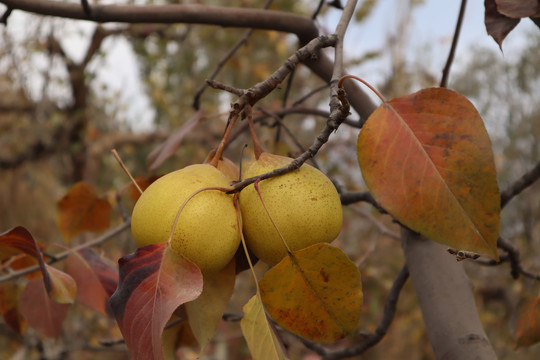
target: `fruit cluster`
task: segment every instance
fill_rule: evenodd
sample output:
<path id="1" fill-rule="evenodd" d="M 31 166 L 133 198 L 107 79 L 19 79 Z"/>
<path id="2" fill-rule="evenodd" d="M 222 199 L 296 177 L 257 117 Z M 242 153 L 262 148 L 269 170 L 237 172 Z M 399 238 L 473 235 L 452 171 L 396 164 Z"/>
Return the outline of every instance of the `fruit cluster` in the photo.
<path id="1" fill-rule="evenodd" d="M 233 195 L 222 190 L 228 188 L 232 180 L 237 180 L 239 172 L 232 163 L 220 160 L 216 167 L 209 164 L 192 165 L 165 175 L 157 180 L 147 188 L 136 203 L 132 217 L 132 235 L 139 246 L 167 241 L 171 235 L 170 245 L 172 250 L 181 253 L 196 264 L 204 274 L 221 270 L 233 259 L 241 240 L 240 231 L 244 234 L 248 249 L 261 260 L 270 265 L 275 265 L 287 255 L 287 250 L 296 251 L 317 243 L 333 241 L 339 234 L 342 223 L 342 211 L 340 198 L 332 182 L 320 171 L 306 164 L 299 169 L 286 174 L 261 181 L 258 185 L 259 192 L 252 183 L 240 192 L 239 203 L 244 229 L 239 229 Z M 293 159 L 263 152 L 247 168 L 243 178 L 256 176 L 289 164 Z"/>

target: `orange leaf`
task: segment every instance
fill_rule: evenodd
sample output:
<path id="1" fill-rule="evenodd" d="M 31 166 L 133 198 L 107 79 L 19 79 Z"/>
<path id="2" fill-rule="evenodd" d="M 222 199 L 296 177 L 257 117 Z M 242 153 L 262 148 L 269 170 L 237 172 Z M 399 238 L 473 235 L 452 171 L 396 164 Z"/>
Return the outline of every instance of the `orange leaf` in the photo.
<path id="1" fill-rule="evenodd" d="M 25 329 L 27 324 L 21 314 L 19 305 L 20 295 L 22 289 L 20 284 L 14 283 L 2 283 L 0 286 L 0 312 L 6 324 L 19 334 L 23 335 Z"/>
<path id="2" fill-rule="evenodd" d="M 259 283 L 262 300 L 268 312 L 277 323 L 289 331 L 316 342 L 333 342 L 353 333 L 356 329 L 360 315 L 362 303 L 362 290 L 360 274 L 357 268 L 340 249 L 325 243 L 319 243 L 293 253 L 292 257 L 288 256 L 266 273 Z"/>
<path id="3" fill-rule="evenodd" d="M 120 282 L 118 288 L 110 300 L 116 319 L 133 359 L 150 359 L 159 360 L 163 359 L 162 344 L 162 334 L 166 324 L 175 310 L 183 303 L 194 300 L 201 294 L 203 287 L 203 276 L 196 265 L 181 255 L 172 252 L 165 242 L 140 248 L 133 254 L 122 257 L 119 261 L 120 271 Z"/>
<path id="4" fill-rule="evenodd" d="M 98 197 L 93 187 L 87 183 L 79 182 L 73 186 L 63 198 L 58 201 L 57 206 L 57 223 L 61 233 L 65 240 L 69 241 L 78 234 L 85 231 L 100 232 L 106 230 L 109 226 L 109 222 L 112 212 L 112 208 L 109 202 L 105 199 Z"/>
<path id="5" fill-rule="evenodd" d="M 480 116 L 472 104 L 462 95 L 444 88 L 431 88 L 384 103 L 370 116 L 359 135 L 357 147 L 359 164 L 365 181 L 378 203 L 404 225 L 435 241 L 454 248 L 487 254 L 498 260 L 496 245 L 499 231 L 500 197 L 490 139 Z"/>
<path id="6" fill-rule="evenodd" d="M 44 336 L 56 338 L 61 334 L 62 324 L 66 317 L 70 304 L 60 304 L 52 300 L 49 296 L 46 290 L 42 279 L 34 279 L 27 284 L 20 296 L 20 303 L 21 313 L 28 323 L 31 326 Z"/>
<path id="7" fill-rule="evenodd" d="M 535 299 L 524 302 L 519 308 L 515 322 L 515 331 L 517 340 L 516 347 L 530 346 L 540 342 L 540 296 Z"/>
<path id="8" fill-rule="evenodd" d="M 112 315 L 112 311 L 110 308 L 109 299 L 116 288 L 118 283 L 118 274 L 115 269 L 102 259 L 94 250 L 86 248 L 70 254 L 65 261 L 65 271 L 73 277 L 77 285 L 77 300 L 84 305 L 105 315 Z"/>
<path id="9" fill-rule="evenodd" d="M 251 354 L 254 360 L 271 360 L 286 359 L 281 345 L 276 336 L 275 331 L 269 323 L 261 300 L 259 296 L 255 294 L 243 308 L 244 315 L 240 323 L 242 332 L 246 341 Z"/>
<path id="10" fill-rule="evenodd" d="M 235 261 L 231 261 L 228 266 L 216 273 L 212 273 L 204 274 L 204 284 L 202 293 L 198 298 L 185 304 L 187 315 L 189 320 L 189 324 L 200 346 L 200 352 L 201 354 L 214 335 L 221 320 L 224 312 L 234 289 L 235 279 L 235 272 L 236 266 Z"/>

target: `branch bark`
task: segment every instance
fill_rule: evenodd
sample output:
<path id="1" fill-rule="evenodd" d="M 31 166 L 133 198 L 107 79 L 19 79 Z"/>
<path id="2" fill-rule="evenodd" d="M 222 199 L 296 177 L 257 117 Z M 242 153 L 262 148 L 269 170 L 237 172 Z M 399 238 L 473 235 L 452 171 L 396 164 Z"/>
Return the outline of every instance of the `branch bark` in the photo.
<path id="1" fill-rule="evenodd" d="M 412 282 L 421 308 L 429 339 L 437 359 L 451 360 L 468 359 L 496 359 L 497 357 L 479 319 L 471 284 L 464 270 L 463 265 L 447 253 L 444 246 L 431 241 L 403 227 L 402 232 L 403 247 Z"/>

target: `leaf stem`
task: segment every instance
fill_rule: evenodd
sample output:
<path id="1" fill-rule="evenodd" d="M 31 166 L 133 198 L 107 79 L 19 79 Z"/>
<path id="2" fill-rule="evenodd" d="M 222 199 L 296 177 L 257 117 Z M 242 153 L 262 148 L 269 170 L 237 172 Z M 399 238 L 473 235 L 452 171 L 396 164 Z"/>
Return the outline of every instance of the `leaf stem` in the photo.
<path id="1" fill-rule="evenodd" d="M 387 101 L 381 93 L 374 87 L 366 81 L 361 78 L 358 77 L 353 75 L 345 75 L 340 78 L 338 82 L 338 86 L 339 88 L 343 88 L 343 84 L 344 80 L 349 79 L 353 79 L 358 81 L 362 83 L 366 86 L 381 99 L 382 102 L 386 103 Z"/>
<path id="2" fill-rule="evenodd" d="M 116 149 L 112 149 L 111 151 L 118 162 L 124 171 L 128 176 L 136 188 L 142 195 L 143 191 L 139 186 L 133 177 L 130 172 L 125 165 L 118 153 Z"/>

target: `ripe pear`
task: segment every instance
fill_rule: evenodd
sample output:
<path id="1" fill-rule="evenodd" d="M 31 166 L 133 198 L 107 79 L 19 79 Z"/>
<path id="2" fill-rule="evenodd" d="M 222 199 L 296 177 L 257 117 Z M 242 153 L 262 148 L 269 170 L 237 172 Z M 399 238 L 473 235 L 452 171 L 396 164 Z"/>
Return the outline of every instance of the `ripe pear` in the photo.
<path id="1" fill-rule="evenodd" d="M 236 210 L 233 203 L 232 196 L 218 190 L 204 190 L 191 198 L 181 212 L 170 244 L 172 250 L 181 253 L 196 264 L 204 274 L 221 270 L 231 261 L 240 243 L 240 233 L 237 222 Z M 131 228 L 133 236 L 139 246 L 168 241 L 177 213 L 186 199 L 198 190 L 207 187 L 229 187 L 229 181 L 223 173 L 211 165 L 205 164 L 198 164 L 186 167 L 163 176 L 150 185 L 143 193 L 137 202 L 133 211 Z"/>
<path id="2" fill-rule="evenodd" d="M 264 180 L 259 183 L 259 189 L 268 210 L 284 238 L 291 251 L 296 251 L 320 242 L 331 242 L 339 235 L 342 224 L 342 210 L 340 198 L 332 182 L 320 171 L 304 163 L 301 168 L 283 175 Z M 285 257 L 287 253 L 282 240 L 267 214 L 253 184 L 241 191 L 239 199 L 243 222 L 243 229 L 248 248 L 260 259 L 269 265 L 275 265 Z M 246 178 L 262 174 L 290 163 L 293 159 L 263 152 L 256 161 L 249 166 L 244 176 Z"/>

